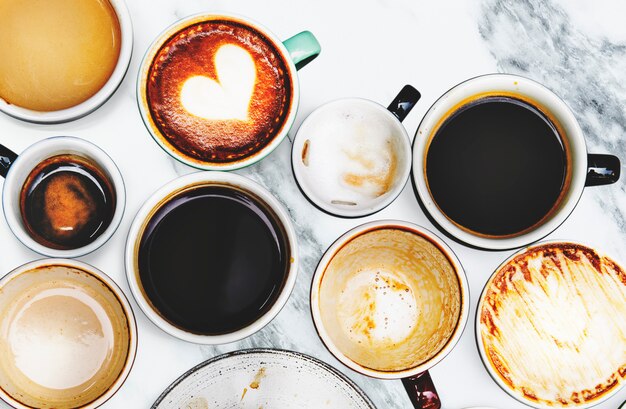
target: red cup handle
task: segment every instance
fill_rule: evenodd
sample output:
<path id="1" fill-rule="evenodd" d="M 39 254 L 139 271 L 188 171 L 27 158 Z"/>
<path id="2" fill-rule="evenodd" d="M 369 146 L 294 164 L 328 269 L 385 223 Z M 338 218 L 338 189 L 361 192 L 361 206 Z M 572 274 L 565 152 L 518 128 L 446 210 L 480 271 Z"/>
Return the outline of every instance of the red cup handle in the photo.
<path id="1" fill-rule="evenodd" d="M 415 409 L 441 409 L 441 403 L 437 392 L 431 377 L 427 371 L 426 371 L 415 376 L 407 378 L 403 378 L 402 382 L 412 404 Z"/>

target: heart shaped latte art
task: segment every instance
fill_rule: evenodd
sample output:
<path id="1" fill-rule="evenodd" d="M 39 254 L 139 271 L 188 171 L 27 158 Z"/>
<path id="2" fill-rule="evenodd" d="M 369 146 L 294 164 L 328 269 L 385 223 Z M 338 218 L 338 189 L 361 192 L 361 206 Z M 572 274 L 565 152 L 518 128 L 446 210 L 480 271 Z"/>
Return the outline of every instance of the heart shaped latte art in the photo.
<path id="1" fill-rule="evenodd" d="M 182 105 L 190 114 L 209 120 L 247 120 L 249 106 L 253 93 L 257 75 L 255 62 L 249 52 L 235 44 L 228 44 L 220 47 L 215 55 L 214 60 L 216 75 L 216 80 L 200 75 L 188 78 L 183 85 L 180 95 Z"/>

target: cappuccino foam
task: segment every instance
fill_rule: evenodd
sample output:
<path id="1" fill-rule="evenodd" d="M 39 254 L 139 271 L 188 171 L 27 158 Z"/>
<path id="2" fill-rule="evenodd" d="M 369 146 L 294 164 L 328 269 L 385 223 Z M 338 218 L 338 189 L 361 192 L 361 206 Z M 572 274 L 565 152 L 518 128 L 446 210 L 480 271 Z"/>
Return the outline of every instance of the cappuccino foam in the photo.
<path id="1" fill-rule="evenodd" d="M 379 108 L 364 100 L 351 100 L 347 101 L 336 101 L 322 107 L 311 116 L 299 132 L 299 137 L 304 140 L 301 152 L 301 161 L 302 181 L 316 199 L 329 205 L 357 209 L 365 209 L 374 207 L 390 193 L 399 183 L 403 183 L 402 175 L 409 164 L 404 160 L 402 138 L 406 137 L 395 121 Z"/>

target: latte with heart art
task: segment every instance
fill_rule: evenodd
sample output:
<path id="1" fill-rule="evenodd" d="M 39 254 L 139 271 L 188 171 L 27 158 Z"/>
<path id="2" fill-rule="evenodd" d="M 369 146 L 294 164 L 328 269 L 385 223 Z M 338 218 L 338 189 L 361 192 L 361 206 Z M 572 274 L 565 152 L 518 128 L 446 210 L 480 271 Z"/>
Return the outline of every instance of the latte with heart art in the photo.
<path id="1" fill-rule="evenodd" d="M 269 144 L 281 131 L 291 108 L 292 81 L 285 58 L 271 40 L 252 27 L 240 21 L 221 19 L 193 22 L 183 28 L 173 32 L 154 54 L 146 77 L 145 101 L 155 133 L 162 144 L 182 155 L 187 162 L 206 163 L 233 163 L 253 156 Z"/>

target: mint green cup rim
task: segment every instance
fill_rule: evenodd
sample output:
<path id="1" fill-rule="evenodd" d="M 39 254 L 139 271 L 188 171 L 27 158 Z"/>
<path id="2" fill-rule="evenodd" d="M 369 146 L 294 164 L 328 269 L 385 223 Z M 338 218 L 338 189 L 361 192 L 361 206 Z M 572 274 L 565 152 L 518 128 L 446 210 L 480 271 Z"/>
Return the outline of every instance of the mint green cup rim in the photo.
<path id="1" fill-rule="evenodd" d="M 136 99 L 143 123 L 154 141 L 166 152 L 175 159 L 189 166 L 203 170 L 219 170 L 226 171 L 240 169 L 251 165 L 263 159 L 276 149 L 287 135 L 294 123 L 298 111 L 300 96 L 299 84 L 297 71 L 317 56 L 322 49 L 313 34 L 308 31 L 301 31 L 283 42 L 265 26 L 248 17 L 233 13 L 216 11 L 199 13 L 185 17 L 174 22 L 160 32 L 147 49 L 140 64 L 136 84 Z M 154 57 L 164 42 L 181 29 L 197 22 L 219 19 L 220 18 L 241 22 L 251 27 L 264 35 L 276 46 L 288 67 L 292 88 L 289 112 L 280 131 L 264 148 L 254 154 L 233 162 L 213 162 L 201 161 L 184 154 L 169 144 L 153 122 L 146 100 L 146 81 L 149 70 Z"/>

